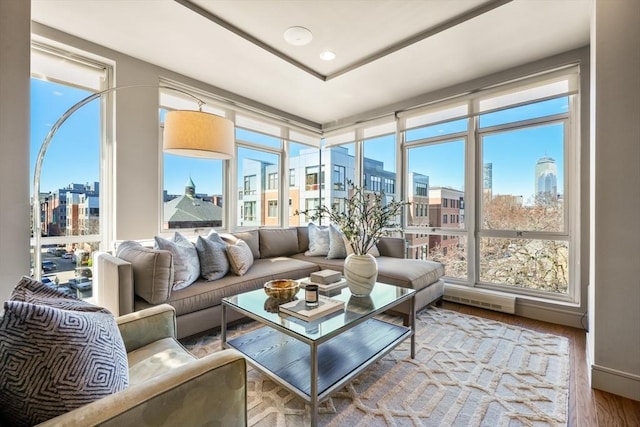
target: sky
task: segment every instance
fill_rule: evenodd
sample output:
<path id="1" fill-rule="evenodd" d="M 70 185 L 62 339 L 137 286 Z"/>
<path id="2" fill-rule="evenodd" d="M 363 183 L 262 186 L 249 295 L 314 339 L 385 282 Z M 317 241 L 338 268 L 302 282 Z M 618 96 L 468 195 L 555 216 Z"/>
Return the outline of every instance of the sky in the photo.
<path id="1" fill-rule="evenodd" d="M 493 194 L 507 194 L 523 196 L 526 202 L 534 193 L 535 165 L 539 158 L 546 156 L 554 158 L 558 166 L 558 188 L 561 193 L 564 179 L 563 127 L 559 123 L 515 132 L 489 133 L 481 139 L 481 163 L 493 163 Z M 80 108 L 62 125 L 49 146 L 44 160 L 40 192 L 54 191 L 73 183 L 91 183 L 99 180 L 99 99 Z M 38 150 L 54 122 L 71 106 L 91 93 L 86 91 L 37 79 L 31 79 L 31 177 Z M 453 138 L 440 144 L 410 148 L 408 171 L 429 176 L 430 187 L 445 186 L 464 189 L 464 141 Z M 193 158 L 164 154 L 165 171 L 164 186 L 170 194 L 182 194 L 189 179 L 195 182 L 197 193 L 222 194 L 222 161 Z M 488 114 L 480 120 L 481 128 L 524 117 L 536 117 L 554 112 L 565 112 L 568 107 L 566 99 L 562 98 L 504 112 Z M 364 142 L 364 156 L 384 162 L 384 170 L 395 170 L 394 134 Z M 464 129 L 465 121 L 458 121 L 445 125 L 437 125 L 408 133 L 408 140 L 450 134 Z M 238 139 L 249 140 L 277 147 L 277 139 L 238 129 Z M 258 154 L 254 151 L 241 150 L 239 155 L 274 162 L 277 158 L 272 154 Z M 295 155 L 302 145 L 293 143 L 290 155 Z"/>

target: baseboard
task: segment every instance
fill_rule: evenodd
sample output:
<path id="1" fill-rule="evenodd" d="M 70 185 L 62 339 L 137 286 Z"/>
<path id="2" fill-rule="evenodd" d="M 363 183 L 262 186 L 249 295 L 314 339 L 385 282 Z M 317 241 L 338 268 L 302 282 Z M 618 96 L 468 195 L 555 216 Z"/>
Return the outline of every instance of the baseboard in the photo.
<path id="1" fill-rule="evenodd" d="M 640 375 L 637 375 L 593 364 L 591 367 L 591 386 L 593 388 L 607 392 L 634 400 L 640 401 Z"/>
<path id="2" fill-rule="evenodd" d="M 535 301 L 525 300 L 519 296 L 516 305 L 516 315 L 555 324 L 586 330 L 588 325 L 585 315 L 574 308 L 566 308 L 562 306 L 540 305 Z"/>

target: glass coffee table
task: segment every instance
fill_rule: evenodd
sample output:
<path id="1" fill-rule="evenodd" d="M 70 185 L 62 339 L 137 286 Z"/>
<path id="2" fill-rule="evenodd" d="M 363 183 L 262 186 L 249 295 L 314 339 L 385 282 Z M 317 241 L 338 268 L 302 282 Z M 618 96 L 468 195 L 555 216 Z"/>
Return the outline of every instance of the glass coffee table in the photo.
<path id="1" fill-rule="evenodd" d="M 370 297 L 353 297 L 347 287 L 327 295 L 345 302 L 344 309 L 312 321 L 306 321 L 279 313 L 277 301 L 267 297 L 263 288 L 222 299 L 222 317 L 221 338 L 223 348 L 235 348 L 245 355 L 249 363 L 264 374 L 310 403 L 312 427 L 317 425 L 319 402 L 347 383 L 409 337 L 411 358 L 415 356 L 415 290 L 376 282 Z M 228 340 L 226 328 L 228 308 L 234 310 L 259 322 L 263 326 Z M 410 301 L 410 326 L 393 324 L 373 317 L 407 300 Z M 304 289 L 297 293 L 297 299 L 304 300 Z"/>

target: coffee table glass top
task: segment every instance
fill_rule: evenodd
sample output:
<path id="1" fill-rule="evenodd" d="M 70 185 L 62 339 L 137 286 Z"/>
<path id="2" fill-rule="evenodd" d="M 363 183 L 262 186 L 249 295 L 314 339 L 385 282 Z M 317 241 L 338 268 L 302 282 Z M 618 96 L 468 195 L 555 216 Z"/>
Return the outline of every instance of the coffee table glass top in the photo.
<path id="1" fill-rule="evenodd" d="M 255 290 L 222 299 L 225 304 L 245 312 L 251 317 L 257 317 L 264 322 L 269 323 L 283 327 L 310 340 L 317 340 L 342 328 L 372 313 L 380 313 L 401 300 L 409 299 L 415 291 L 411 289 L 380 283 L 376 283 L 369 297 L 353 297 L 347 287 L 327 295 L 331 298 L 345 301 L 344 309 L 320 318 L 310 321 L 306 321 L 278 312 L 278 301 L 267 296 L 263 289 Z M 299 300 L 304 300 L 304 289 L 301 289 L 296 296 Z"/>

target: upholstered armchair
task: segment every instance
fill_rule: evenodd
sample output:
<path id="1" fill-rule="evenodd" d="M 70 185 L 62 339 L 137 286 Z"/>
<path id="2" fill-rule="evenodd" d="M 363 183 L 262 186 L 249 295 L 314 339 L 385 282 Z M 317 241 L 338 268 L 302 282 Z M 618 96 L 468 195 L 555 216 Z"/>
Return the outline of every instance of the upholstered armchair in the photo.
<path id="1" fill-rule="evenodd" d="M 187 352 L 176 339 L 175 311 L 171 306 L 164 304 L 116 318 L 126 348 L 129 367 L 129 385 L 126 389 L 46 421 L 40 426 L 91 426 L 95 425 L 114 426 L 202 426 L 206 425 L 247 426 L 246 379 L 246 362 L 242 355 L 234 350 L 224 350 L 199 359 Z"/>

